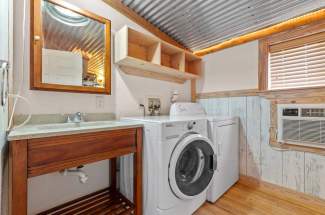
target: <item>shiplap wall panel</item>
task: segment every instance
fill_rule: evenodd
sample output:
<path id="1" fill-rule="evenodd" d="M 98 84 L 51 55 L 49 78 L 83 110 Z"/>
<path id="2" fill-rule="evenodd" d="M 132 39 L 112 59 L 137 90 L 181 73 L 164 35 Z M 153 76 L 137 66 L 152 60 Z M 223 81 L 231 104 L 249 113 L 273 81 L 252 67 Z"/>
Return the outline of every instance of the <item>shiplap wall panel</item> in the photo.
<path id="1" fill-rule="evenodd" d="M 214 109 L 212 110 L 212 114 L 217 115 L 224 116 L 228 116 L 229 114 L 229 98 L 218 98 L 214 100 Z"/>
<path id="2" fill-rule="evenodd" d="M 207 114 L 211 115 L 228 116 L 229 114 L 229 98 L 216 98 L 214 99 L 203 99 L 199 100 L 199 102 L 205 109 L 207 113 Z"/>
<path id="3" fill-rule="evenodd" d="M 260 154 L 261 150 L 260 133 L 260 97 L 255 96 L 253 97 L 247 97 L 247 175 L 256 178 L 260 178 L 261 176 Z"/>
<path id="4" fill-rule="evenodd" d="M 325 156 L 308 153 L 292 151 L 277 151 L 268 146 L 268 132 L 270 121 L 270 102 L 264 98 L 254 97 L 232 97 L 230 98 L 204 99 L 198 100 L 210 114 L 227 115 L 236 116 L 240 117 L 241 135 L 241 143 L 240 147 L 241 152 L 240 167 L 241 174 L 256 177 L 262 180 L 292 189 L 298 191 L 313 195 L 325 199 Z"/>
<path id="5" fill-rule="evenodd" d="M 282 152 L 272 149 L 269 145 L 269 138 L 270 116 L 270 109 L 271 105 L 269 100 L 261 98 L 261 128 L 260 126 L 261 132 L 261 159 L 260 157 L 261 165 L 261 180 L 269 182 L 275 184 L 282 185 Z"/>
<path id="6" fill-rule="evenodd" d="M 283 186 L 287 187 L 288 188 L 293 189 L 297 191 L 304 192 L 304 152 L 289 151 L 285 151 L 284 153 L 283 151 L 283 168 L 282 166 L 283 172 Z"/>
<path id="7" fill-rule="evenodd" d="M 310 153 L 305 153 L 305 192 L 312 195 L 325 199 L 325 156 L 317 155 Z"/>
<path id="8" fill-rule="evenodd" d="M 246 121 L 247 123 L 246 116 L 246 97 L 232 97 L 230 98 L 229 99 L 229 115 L 231 116 L 235 116 L 240 118 L 239 123 L 239 128 L 240 128 L 239 132 L 240 152 L 240 174 L 246 175 L 247 173 L 247 169 L 246 165 L 247 159 L 247 149 L 246 145 L 247 141 L 246 132 Z"/>
<path id="9" fill-rule="evenodd" d="M 197 102 L 202 105 L 202 106 L 205 110 L 207 112 L 208 103 L 209 99 L 199 99 Z"/>

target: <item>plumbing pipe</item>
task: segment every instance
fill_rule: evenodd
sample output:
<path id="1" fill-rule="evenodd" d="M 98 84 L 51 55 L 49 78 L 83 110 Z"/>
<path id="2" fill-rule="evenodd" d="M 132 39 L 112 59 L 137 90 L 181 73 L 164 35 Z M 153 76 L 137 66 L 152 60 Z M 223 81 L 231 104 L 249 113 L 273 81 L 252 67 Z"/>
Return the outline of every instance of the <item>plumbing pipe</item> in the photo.
<path id="1" fill-rule="evenodd" d="M 61 175 L 66 176 L 78 176 L 79 178 L 80 183 L 84 184 L 86 183 L 88 179 L 88 175 L 82 170 L 80 169 L 83 167 L 78 167 L 75 169 L 65 169 L 61 171 L 60 170 Z"/>
<path id="2" fill-rule="evenodd" d="M 177 102 L 179 96 L 179 92 L 176 90 L 175 89 L 172 93 L 170 100 L 172 104 Z"/>

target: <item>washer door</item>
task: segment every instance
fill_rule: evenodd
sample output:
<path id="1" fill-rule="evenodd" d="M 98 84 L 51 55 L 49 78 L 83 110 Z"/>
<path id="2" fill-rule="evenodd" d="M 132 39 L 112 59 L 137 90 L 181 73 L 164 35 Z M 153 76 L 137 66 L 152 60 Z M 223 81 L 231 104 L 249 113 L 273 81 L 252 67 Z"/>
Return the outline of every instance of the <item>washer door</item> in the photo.
<path id="1" fill-rule="evenodd" d="M 172 190 L 177 197 L 183 199 L 192 199 L 203 192 L 207 189 L 212 178 L 216 167 L 216 157 L 213 150 L 212 145 L 209 139 L 202 136 L 198 134 L 191 134 L 180 141 L 175 148 L 172 154 L 169 165 L 169 182 Z"/>

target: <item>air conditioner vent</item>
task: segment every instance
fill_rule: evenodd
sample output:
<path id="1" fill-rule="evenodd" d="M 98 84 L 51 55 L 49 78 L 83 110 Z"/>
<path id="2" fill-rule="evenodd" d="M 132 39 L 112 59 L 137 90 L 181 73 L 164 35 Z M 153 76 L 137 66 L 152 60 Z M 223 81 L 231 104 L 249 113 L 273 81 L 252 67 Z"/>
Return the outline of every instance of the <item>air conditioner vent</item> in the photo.
<path id="1" fill-rule="evenodd" d="M 323 108 L 302 108 L 301 111 L 301 116 L 304 117 L 325 117 L 325 109 Z"/>
<path id="2" fill-rule="evenodd" d="M 299 139 L 299 120 L 283 120 L 283 139 L 286 140 L 298 141 Z"/>
<path id="3" fill-rule="evenodd" d="M 321 121 L 321 130 L 320 128 L 321 132 L 321 143 L 325 145 L 325 121 Z"/>
<path id="4" fill-rule="evenodd" d="M 290 104 L 284 105 L 278 105 L 278 142 L 282 143 L 307 146 L 321 148 L 325 148 L 325 104 L 318 105 L 308 104 Z"/>
<path id="5" fill-rule="evenodd" d="M 283 128 L 282 139 L 286 142 L 293 142 L 310 143 L 319 144 L 324 143 L 324 148 L 325 146 L 325 122 L 308 120 L 289 120 L 285 119 L 281 121 L 283 122 L 282 127 Z"/>
<path id="6" fill-rule="evenodd" d="M 321 136 L 320 121 L 315 121 L 301 120 L 300 122 L 300 126 L 299 130 L 300 134 L 300 141 L 304 142 L 319 143 L 320 143 Z"/>

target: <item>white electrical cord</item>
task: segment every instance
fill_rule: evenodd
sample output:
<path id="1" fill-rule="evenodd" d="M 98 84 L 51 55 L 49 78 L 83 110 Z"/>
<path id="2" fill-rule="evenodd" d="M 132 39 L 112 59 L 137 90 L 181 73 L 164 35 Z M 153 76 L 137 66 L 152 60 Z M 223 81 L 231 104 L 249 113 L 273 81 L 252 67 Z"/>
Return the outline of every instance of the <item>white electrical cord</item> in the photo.
<path id="1" fill-rule="evenodd" d="M 26 46 L 25 48 L 26 42 L 26 0 L 24 0 L 23 3 L 23 22 L 22 29 L 23 45 L 23 49 L 21 59 L 21 66 L 22 64 L 21 73 L 21 78 L 20 83 L 18 87 L 17 94 L 10 94 L 7 96 L 15 98 L 14 99 L 13 106 L 8 126 L 7 131 L 11 129 L 13 122 L 13 118 L 16 108 L 17 104 L 19 99 L 21 99 L 27 103 L 29 107 L 29 109 L 28 116 L 24 122 L 19 125 L 12 128 L 13 129 L 20 127 L 26 124 L 27 124 L 31 117 L 30 111 L 30 107 L 31 107 L 30 103 L 27 99 L 20 95 L 23 86 L 24 80 L 25 62 L 24 63 L 25 58 Z"/>
<path id="2" fill-rule="evenodd" d="M 11 129 L 16 129 L 25 125 L 30 121 L 31 117 L 30 111 L 31 103 L 24 97 L 17 94 L 11 94 L 7 95 L 10 97 L 14 97 L 16 102 L 17 100 L 18 102 L 18 98 L 19 99 L 23 100 L 27 104 L 29 108 L 27 109 L 29 109 L 27 118 L 20 124 L 15 126 L 12 128 Z M 13 110 L 11 115 L 9 124 L 8 128 L 9 130 L 11 126 L 13 117 L 12 118 L 14 111 L 14 107 L 13 108 Z M 14 104 L 14 105 L 15 106 L 17 102 L 15 103 Z"/>

